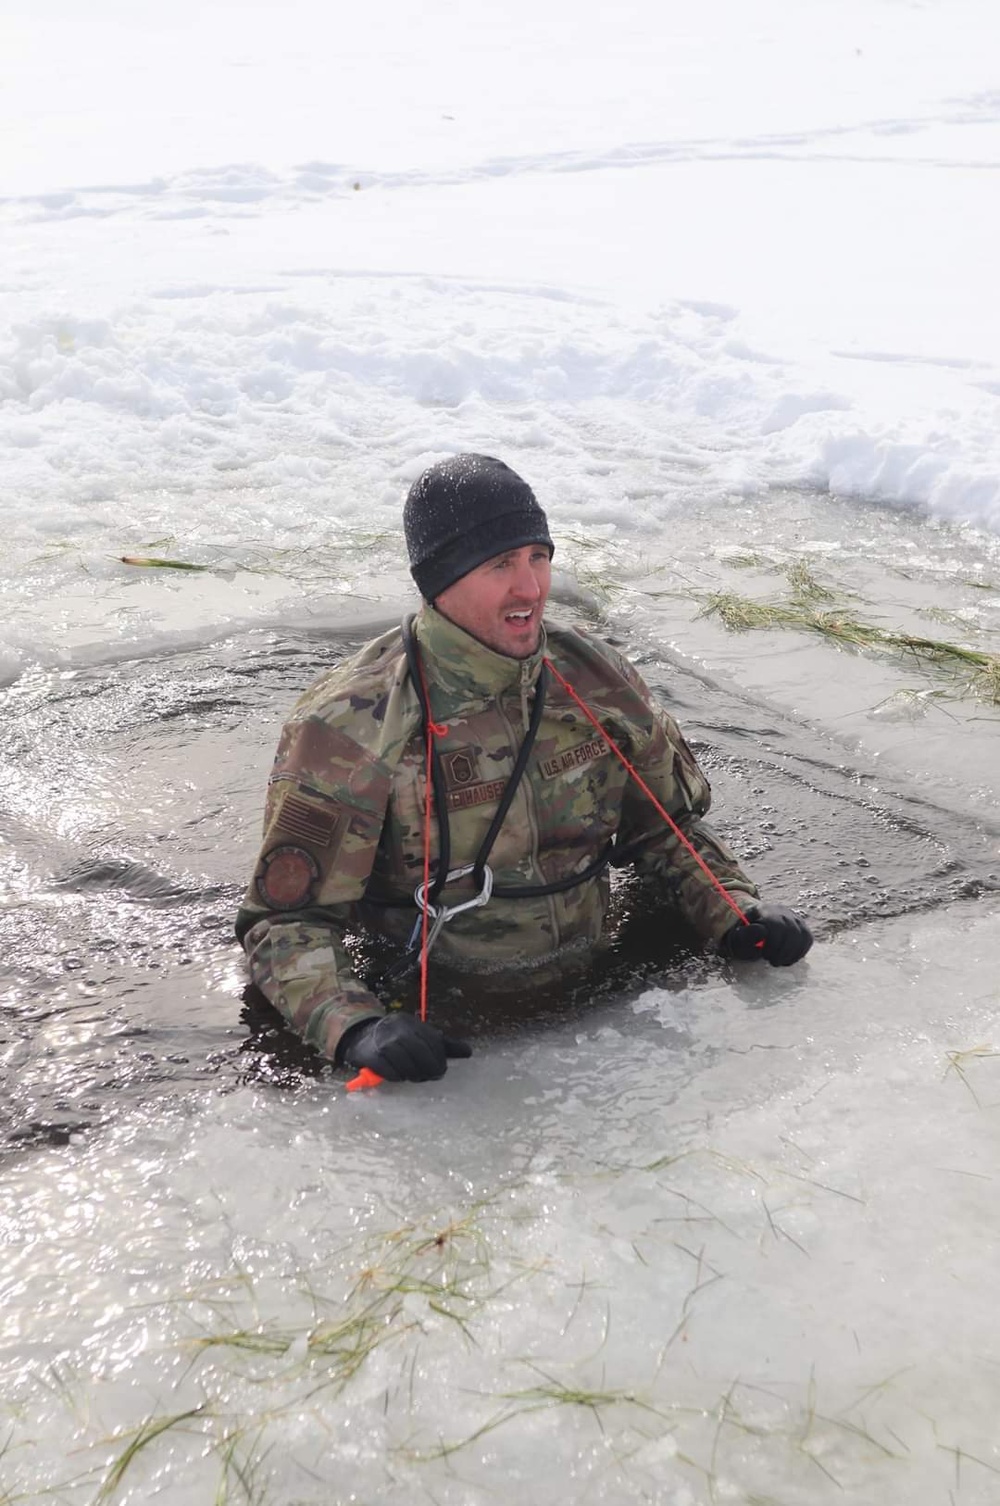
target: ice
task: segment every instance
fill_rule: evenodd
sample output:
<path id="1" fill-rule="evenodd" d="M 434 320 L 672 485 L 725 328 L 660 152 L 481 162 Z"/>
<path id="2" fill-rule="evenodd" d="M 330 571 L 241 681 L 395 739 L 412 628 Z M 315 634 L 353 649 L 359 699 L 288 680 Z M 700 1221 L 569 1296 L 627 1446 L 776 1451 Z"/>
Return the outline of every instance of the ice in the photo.
<path id="1" fill-rule="evenodd" d="M 4 1324 L 11 1347 L 4 1397 L 31 1426 L 9 1457 L 9 1482 L 40 1488 L 73 1475 L 97 1481 L 138 1424 L 198 1408 L 197 1417 L 153 1440 L 122 1479 L 121 1499 L 184 1501 L 251 1463 L 271 1496 L 320 1501 L 335 1460 L 350 1462 L 357 1492 L 400 1502 L 422 1489 L 443 1500 L 487 1500 L 496 1474 L 530 1480 L 530 1499 L 545 1503 L 585 1489 L 600 1501 L 782 1497 L 825 1504 L 843 1493 L 887 1503 L 930 1502 L 948 1494 L 960 1454 L 963 1497 L 986 1504 L 999 1458 L 992 1426 L 997 1067 L 995 987 L 981 985 L 999 963 L 996 904 L 890 923 L 830 942 L 792 974 L 723 972 L 679 992 L 648 991 L 624 1013 L 584 1016 L 577 1030 L 495 1044 L 453 1067 L 442 1084 L 349 1096 L 327 1083 L 292 1095 L 197 1096 L 94 1142 L 42 1153 L 6 1171 Z"/>
<path id="2" fill-rule="evenodd" d="M 75 1501 L 336 1500 L 717 1503 L 866 1501 L 913 1506 L 996 1500 L 997 900 L 987 895 L 934 908 L 826 935 L 800 969 L 736 973 L 718 966 L 534 1034 L 483 1042 L 439 1084 L 347 1096 L 339 1079 L 215 1080 L 216 1056 L 245 1034 L 227 914 L 252 852 L 276 709 L 232 724 L 199 766 L 199 703 L 251 660 L 253 636 L 315 635 L 289 650 L 288 701 L 323 658 L 323 634 L 380 627 L 412 604 L 398 517 L 407 486 L 433 460 L 468 449 L 500 454 L 529 478 L 553 521 L 560 600 L 700 677 L 733 738 L 767 723 L 834 746 L 880 820 L 877 781 L 972 831 L 979 875 L 999 798 L 993 713 L 910 660 L 859 653 L 799 634 L 731 634 L 701 610 L 723 588 L 770 599 L 802 560 L 853 612 L 994 648 L 1000 619 L 1000 325 L 996 308 L 999 23 L 991 0 L 627 3 L 614 8 L 514 0 L 500 8 L 220 4 L 11 3 L 5 14 L 0 221 L 0 694 L 8 727 L 0 818 L 0 916 L 33 966 L 4 981 L 2 1061 L 12 1083 L 66 1092 L 96 1054 L 124 1107 L 87 1128 L 61 1109 L 8 1143 L 0 1188 L 0 1493 Z M 169 705 L 193 752 L 182 777 L 143 741 L 144 683 L 184 647 L 208 656 Z M 808 836 L 782 832 L 775 785 L 720 813 L 793 884 Z M 216 893 L 215 930 L 186 935 L 183 908 L 157 918 L 149 896 Z M 187 1075 L 163 1092 L 150 1032 Z M 866 853 L 846 848 L 843 885 L 864 895 Z M 165 1017 L 154 987 L 165 957 L 176 1003 Z M 115 893 L 107 910 L 86 897 L 96 873 Z M 76 983 L 85 959 L 104 981 Z"/>

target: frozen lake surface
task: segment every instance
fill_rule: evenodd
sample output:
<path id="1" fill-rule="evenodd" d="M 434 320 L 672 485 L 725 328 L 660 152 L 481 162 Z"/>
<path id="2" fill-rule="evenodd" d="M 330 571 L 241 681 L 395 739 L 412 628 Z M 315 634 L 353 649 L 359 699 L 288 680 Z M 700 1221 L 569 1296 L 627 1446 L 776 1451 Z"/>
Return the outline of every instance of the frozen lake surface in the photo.
<path id="1" fill-rule="evenodd" d="M 0 137 L 9 147 L 0 204 L 0 920 L 0 1499 L 90 1503 L 581 1502 L 667 1506 L 993 1506 L 1000 1472 L 995 1284 L 1000 1083 L 1000 792 L 996 702 L 979 660 L 914 648 L 919 637 L 985 657 L 1000 651 L 1000 340 L 995 283 L 1000 116 L 995 8 L 981 0 L 682 6 L 512 5 L 490 20 L 391 5 L 352 17 L 314 5 L 175 7 L 139 18 L 113 0 L 40 12 L 15 0 L 6 23 Z M 352 1096 L 246 993 L 231 920 L 254 858 L 267 769 L 283 714 L 321 669 L 412 605 L 398 523 L 405 487 L 433 459 L 470 448 L 499 454 L 533 482 L 557 541 L 554 612 L 595 625 L 626 649 L 690 735 L 714 785 L 715 817 L 767 894 L 811 914 L 819 942 L 795 970 L 734 969 L 659 934 L 655 915 L 623 924 L 616 967 L 589 996 L 519 1011 L 464 1001 L 476 1052 L 439 1083 Z M 732 632 L 726 605 L 768 607 L 771 627 Z"/>
<path id="2" fill-rule="evenodd" d="M 5 1380 L 11 1482 L 87 1501 L 110 1479 L 121 1499 L 189 1500 L 258 1480 L 265 1500 L 323 1500 L 334 1471 L 348 1463 L 358 1499 L 491 1499 L 498 1470 L 540 1502 L 584 1492 L 596 1500 L 831 1499 L 838 1488 L 892 1501 L 936 1500 L 962 1468 L 966 1499 L 991 1500 L 991 1309 L 997 1081 L 993 1047 L 1000 896 L 1000 811 L 944 772 L 935 786 L 854 756 L 821 725 L 632 643 L 646 676 L 683 722 L 712 778 L 722 826 L 767 891 L 805 907 L 821 943 L 795 970 L 736 969 L 626 933 L 620 971 L 591 1003 L 516 1025 L 467 1004 L 477 1051 L 438 1084 L 348 1098 L 340 1075 L 317 1071 L 266 1010 L 246 1004 L 231 918 L 256 842 L 260 795 L 279 718 L 296 691 L 357 637 L 287 630 L 21 678 L 7 690 L 2 753 L 17 786 L 7 814 L 3 1189 Z M 866 663 L 849 659 L 846 683 L 858 694 Z"/>

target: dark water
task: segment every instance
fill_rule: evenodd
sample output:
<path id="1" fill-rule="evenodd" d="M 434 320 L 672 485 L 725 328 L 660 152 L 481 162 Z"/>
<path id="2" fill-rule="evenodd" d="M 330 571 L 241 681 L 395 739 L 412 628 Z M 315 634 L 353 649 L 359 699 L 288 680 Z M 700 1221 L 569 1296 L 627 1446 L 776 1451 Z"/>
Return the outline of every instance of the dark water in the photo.
<path id="1" fill-rule="evenodd" d="M 290 1088 L 322 1068 L 246 989 L 232 919 L 255 856 L 266 775 L 282 718 L 305 685 L 365 637 L 298 632 L 246 634 L 209 646 L 63 673 L 34 673 L 0 692 L 0 1139 L 9 1153 L 95 1127 L 154 1096 L 182 1092 L 208 1079 L 227 1092 L 253 1080 Z M 882 917 L 930 908 L 1000 887 L 994 859 L 999 831 L 849 764 L 834 740 L 672 663 L 646 657 L 641 669 L 684 727 L 713 782 L 715 823 L 741 855 L 765 895 L 805 909 L 820 936 Z M 664 927 L 648 894 L 620 893 L 624 918 L 613 961 L 596 990 L 603 1000 L 651 981 L 679 987 L 722 965 Z M 568 1010 L 586 1007 L 586 988 L 562 1001 Z"/>

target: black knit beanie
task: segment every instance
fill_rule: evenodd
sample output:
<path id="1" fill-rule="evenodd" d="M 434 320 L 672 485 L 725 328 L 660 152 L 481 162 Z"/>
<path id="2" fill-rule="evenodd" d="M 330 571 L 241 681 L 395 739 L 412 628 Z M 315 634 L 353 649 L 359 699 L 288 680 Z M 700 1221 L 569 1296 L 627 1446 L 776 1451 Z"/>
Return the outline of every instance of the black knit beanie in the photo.
<path id="1" fill-rule="evenodd" d="M 478 454 L 461 454 L 428 468 L 411 486 L 404 508 L 404 528 L 412 576 L 425 600 L 432 601 L 459 578 L 495 555 L 531 544 L 544 544 L 552 555 L 554 551 L 546 517 L 528 484 L 501 460 Z"/>

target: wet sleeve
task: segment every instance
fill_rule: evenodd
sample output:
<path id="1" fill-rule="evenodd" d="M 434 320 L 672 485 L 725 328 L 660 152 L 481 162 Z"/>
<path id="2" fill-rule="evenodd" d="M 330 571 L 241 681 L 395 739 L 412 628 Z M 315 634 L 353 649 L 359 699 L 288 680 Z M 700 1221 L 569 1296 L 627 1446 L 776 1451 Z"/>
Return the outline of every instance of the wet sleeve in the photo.
<path id="1" fill-rule="evenodd" d="M 633 670 L 633 687 L 643 692 L 649 717 L 633 739 L 637 770 L 706 866 L 741 909 L 758 896 L 755 884 L 743 871 L 733 853 L 703 819 L 711 804 L 711 788 L 674 719 L 656 702 Z M 739 917 L 678 836 L 666 825 L 640 787 L 631 779 L 624 799 L 619 841 L 626 844 L 636 841 L 643 843 L 633 861 L 637 873 L 654 878 L 671 893 L 682 916 L 704 939 L 719 940 Z"/>
<path id="2" fill-rule="evenodd" d="M 384 1013 L 375 996 L 355 978 L 343 940 L 353 904 L 362 896 L 373 865 L 389 798 L 390 776 L 379 760 L 342 731 L 315 717 L 289 723 L 283 731 L 268 787 L 263 839 L 254 874 L 237 918 L 237 933 L 247 955 L 252 981 L 302 1038 L 325 1056 L 335 1060 L 339 1039 L 352 1024 Z"/>

